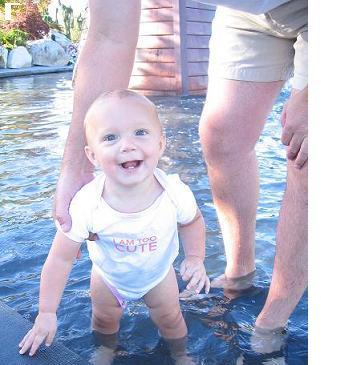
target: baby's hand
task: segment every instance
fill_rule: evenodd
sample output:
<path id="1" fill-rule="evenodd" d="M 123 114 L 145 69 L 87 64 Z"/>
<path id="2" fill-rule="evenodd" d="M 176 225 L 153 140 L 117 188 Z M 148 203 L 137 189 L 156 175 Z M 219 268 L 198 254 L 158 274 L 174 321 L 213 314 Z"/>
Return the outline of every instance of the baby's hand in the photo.
<path id="1" fill-rule="evenodd" d="M 210 281 L 208 277 L 204 266 L 203 261 L 200 257 L 196 256 L 187 256 L 183 261 L 180 268 L 180 272 L 183 280 L 185 281 L 189 281 L 186 287 L 187 291 L 194 291 L 195 294 L 197 294 L 201 291 L 204 286 L 205 288 L 205 293 L 208 294 L 210 287 Z"/>
<path id="2" fill-rule="evenodd" d="M 55 313 L 39 313 L 36 319 L 33 327 L 25 336 L 21 341 L 19 345 L 20 349 L 19 353 L 24 355 L 30 348 L 29 356 L 33 356 L 41 344 L 45 339 L 46 346 L 50 346 L 55 336 L 57 327 L 57 318 Z"/>

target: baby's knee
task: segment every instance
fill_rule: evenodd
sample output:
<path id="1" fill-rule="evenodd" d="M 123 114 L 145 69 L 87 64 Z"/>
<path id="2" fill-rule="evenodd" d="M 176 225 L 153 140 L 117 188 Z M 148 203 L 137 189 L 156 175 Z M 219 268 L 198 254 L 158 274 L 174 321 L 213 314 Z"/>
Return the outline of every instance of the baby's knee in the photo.
<path id="1" fill-rule="evenodd" d="M 180 308 L 179 309 L 173 310 L 169 312 L 164 312 L 158 313 L 155 315 L 152 314 L 152 318 L 157 326 L 162 329 L 165 329 L 169 331 L 179 327 L 184 323 L 184 321 Z"/>
<path id="2" fill-rule="evenodd" d="M 92 313 L 92 326 L 93 330 L 97 331 L 103 334 L 111 334 L 115 333 L 119 331 L 119 328 L 120 316 L 114 316 L 110 314 L 107 314 L 96 311 Z"/>

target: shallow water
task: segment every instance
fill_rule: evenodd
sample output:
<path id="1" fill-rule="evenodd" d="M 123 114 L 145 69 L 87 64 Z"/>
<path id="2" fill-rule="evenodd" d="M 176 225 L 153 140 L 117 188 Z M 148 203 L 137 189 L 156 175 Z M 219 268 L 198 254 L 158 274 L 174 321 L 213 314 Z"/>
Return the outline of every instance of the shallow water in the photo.
<path id="1" fill-rule="evenodd" d="M 72 102 L 71 73 L 2 79 L 0 83 L 0 299 L 32 321 L 36 315 L 38 307 L 39 274 L 49 249 L 55 230 L 51 217 L 52 200 L 71 114 Z M 189 328 L 188 349 L 196 364 L 307 364 L 307 292 L 303 297 L 290 319 L 287 340 L 282 350 L 270 355 L 259 355 L 250 348 L 250 336 L 253 323 L 265 300 L 271 276 L 275 245 L 275 231 L 279 208 L 285 186 L 285 152 L 280 143 L 280 128 L 279 119 L 282 106 L 289 93 L 289 88 L 284 88 L 269 117 L 257 147 L 260 169 L 261 191 L 257 219 L 256 248 L 257 268 L 256 290 L 241 298 L 226 302 L 219 290 L 212 290 L 210 297 L 202 297 L 198 300 L 180 303 Z M 223 273 L 225 262 L 224 252 L 198 136 L 198 121 L 204 101 L 203 97 L 159 97 L 153 99 L 157 106 L 167 134 L 167 149 L 160 167 L 171 173 L 179 173 L 184 181 L 188 183 L 194 192 L 207 224 L 207 234 L 206 267 L 211 278 Z M 58 314 L 59 321 L 58 340 L 83 357 L 89 359 L 94 349 L 93 339 L 90 330 L 90 300 L 88 292 L 90 267 L 87 252 L 84 246 L 82 257 L 75 265 L 64 294 Z M 148 316 L 146 307 L 141 301 L 129 304 L 122 319 L 119 352 L 114 364 L 140 365 L 171 364 L 167 352 L 158 337 L 157 331 Z M 174 267 L 179 267 L 180 255 Z M 179 279 L 179 284 L 182 289 L 184 284 Z"/>

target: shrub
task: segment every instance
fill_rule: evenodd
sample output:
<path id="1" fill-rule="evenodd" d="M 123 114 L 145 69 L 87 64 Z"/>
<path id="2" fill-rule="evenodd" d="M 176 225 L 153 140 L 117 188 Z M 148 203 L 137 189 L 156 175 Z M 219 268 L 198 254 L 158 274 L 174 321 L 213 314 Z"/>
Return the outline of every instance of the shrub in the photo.
<path id="1" fill-rule="evenodd" d="M 15 20 L 8 23 L 6 27 L 7 30 L 15 28 L 23 31 L 28 33 L 28 38 L 33 40 L 43 38 L 43 36 L 47 34 L 49 30 L 49 26 L 44 22 L 36 4 L 31 1 L 27 1 L 26 5 L 25 12 L 21 13 L 16 16 Z"/>
<path id="2" fill-rule="evenodd" d="M 6 32 L 2 31 L 0 31 L 0 42 L 4 47 L 8 49 L 12 49 L 17 46 L 25 46 L 28 39 L 28 33 L 25 32 L 19 29 L 12 29 Z"/>

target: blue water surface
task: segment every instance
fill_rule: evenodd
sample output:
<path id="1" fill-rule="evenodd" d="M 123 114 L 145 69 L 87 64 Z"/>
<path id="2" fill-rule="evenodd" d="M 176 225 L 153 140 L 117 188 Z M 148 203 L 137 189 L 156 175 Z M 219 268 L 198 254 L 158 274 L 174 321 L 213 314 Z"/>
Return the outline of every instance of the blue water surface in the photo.
<path id="1" fill-rule="evenodd" d="M 71 73 L 65 73 L 2 79 L 0 85 L 0 299 L 30 320 L 34 321 L 38 308 L 39 275 L 50 246 L 55 230 L 51 215 L 53 196 L 72 110 Z M 270 282 L 275 251 L 275 230 L 284 189 L 286 172 L 285 151 L 280 142 L 280 126 L 279 119 L 283 104 L 289 94 L 289 86 L 282 91 L 269 117 L 257 147 L 260 169 L 261 192 L 257 217 L 256 247 L 257 269 L 256 290 L 246 296 L 230 301 L 225 299 L 220 290 L 212 290 L 210 296 L 180 304 L 189 329 L 188 349 L 196 364 L 283 364 L 298 365 L 307 364 L 307 293 L 305 293 L 289 321 L 287 341 L 281 351 L 267 355 L 256 354 L 250 347 L 250 337 L 253 324 L 264 303 Z M 167 148 L 160 166 L 169 173 L 179 173 L 184 181 L 189 184 L 194 193 L 207 225 L 206 265 L 209 276 L 213 278 L 223 273 L 226 262 L 221 235 L 217 221 L 198 135 L 198 123 L 205 97 L 154 97 L 167 136 Z M 59 325 L 57 339 L 84 358 L 89 359 L 95 349 L 90 327 L 91 310 L 89 292 L 90 261 L 84 246 L 81 259 L 75 264 L 58 312 Z M 114 364 L 141 365 L 172 364 L 167 352 L 159 337 L 157 331 L 149 318 L 145 304 L 140 301 L 129 304 L 122 319 L 120 337 L 120 344 Z M 181 253 L 175 265 L 177 269 L 182 258 Z M 179 278 L 179 284 L 183 289 L 183 283 Z"/>

